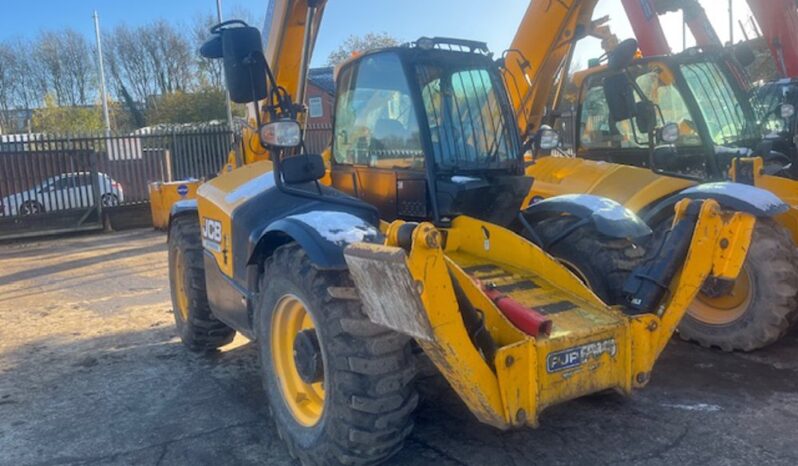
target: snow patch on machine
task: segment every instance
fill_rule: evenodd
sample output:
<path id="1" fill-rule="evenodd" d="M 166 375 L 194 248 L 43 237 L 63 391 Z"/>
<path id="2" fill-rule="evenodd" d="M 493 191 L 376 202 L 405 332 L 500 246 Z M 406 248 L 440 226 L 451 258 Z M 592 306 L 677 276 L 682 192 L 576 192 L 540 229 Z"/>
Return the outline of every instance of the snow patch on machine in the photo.
<path id="1" fill-rule="evenodd" d="M 294 215 L 286 218 L 299 221 L 311 227 L 315 230 L 326 240 L 339 246 L 344 246 L 358 242 L 372 242 L 379 238 L 380 233 L 377 229 L 360 218 L 348 213 L 331 211 L 312 211 L 306 213 Z"/>

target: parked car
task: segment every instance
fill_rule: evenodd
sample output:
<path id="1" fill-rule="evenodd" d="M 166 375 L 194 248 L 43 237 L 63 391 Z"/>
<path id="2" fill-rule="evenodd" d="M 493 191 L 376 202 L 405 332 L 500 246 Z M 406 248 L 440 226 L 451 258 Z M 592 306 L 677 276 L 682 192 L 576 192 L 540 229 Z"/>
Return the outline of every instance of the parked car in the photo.
<path id="1" fill-rule="evenodd" d="M 4 216 L 29 215 L 53 211 L 80 208 L 87 208 L 94 205 L 94 192 L 91 181 L 91 172 L 74 172 L 55 176 L 28 190 L 10 195 L 0 199 L 0 208 Z M 97 172 L 98 189 L 103 207 L 115 206 L 124 201 L 124 193 L 122 185 L 106 174 Z"/>

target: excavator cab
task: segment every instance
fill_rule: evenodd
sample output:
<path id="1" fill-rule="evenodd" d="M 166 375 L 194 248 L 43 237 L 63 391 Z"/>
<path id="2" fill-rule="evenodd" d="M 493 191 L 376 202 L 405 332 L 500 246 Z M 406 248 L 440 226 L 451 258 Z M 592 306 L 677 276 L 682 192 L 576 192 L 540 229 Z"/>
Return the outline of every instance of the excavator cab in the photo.
<path id="1" fill-rule="evenodd" d="M 337 94 L 331 169 L 332 185 L 377 206 L 384 220 L 432 221 L 435 225 L 447 225 L 455 216 L 464 214 L 505 226 L 515 219 L 522 200 L 530 188 L 531 179 L 524 175 L 520 143 L 507 96 L 496 66 L 485 43 L 448 38 L 422 38 L 406 46 L 384 49 L 363 55 L 343 65 L 337 76 Z"/>

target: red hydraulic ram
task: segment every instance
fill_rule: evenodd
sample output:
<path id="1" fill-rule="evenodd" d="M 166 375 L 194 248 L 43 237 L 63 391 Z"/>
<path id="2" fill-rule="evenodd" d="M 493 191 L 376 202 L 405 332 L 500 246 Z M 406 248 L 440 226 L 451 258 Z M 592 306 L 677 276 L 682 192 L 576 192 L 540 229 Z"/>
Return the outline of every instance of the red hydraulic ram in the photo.
<path id="1" fill-rule="evenodd" d="M 527 307 L 510 297 L 503 294 L 491 284 L 479 284 L 489 300 L 490 298 L 506 318 L 521 331 L 531 336 L 537 337 L 540 335 L 549 336 L 553 325 L 551 319 L 534 309 Z"/>

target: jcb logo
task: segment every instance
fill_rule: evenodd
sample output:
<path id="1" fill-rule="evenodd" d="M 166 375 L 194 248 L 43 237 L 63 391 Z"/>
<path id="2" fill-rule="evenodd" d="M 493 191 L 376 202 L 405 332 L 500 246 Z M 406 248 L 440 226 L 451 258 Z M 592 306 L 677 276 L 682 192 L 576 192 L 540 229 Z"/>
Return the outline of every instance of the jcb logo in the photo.
<path id="1" fill-rule="evenodd" d="M 220 243 L 222 239 L 222 227 L 221 222 L 215 220 L 209 219 L 204 219 L 202 234 L 203 238 L 213 242 Z"/>

